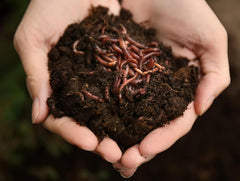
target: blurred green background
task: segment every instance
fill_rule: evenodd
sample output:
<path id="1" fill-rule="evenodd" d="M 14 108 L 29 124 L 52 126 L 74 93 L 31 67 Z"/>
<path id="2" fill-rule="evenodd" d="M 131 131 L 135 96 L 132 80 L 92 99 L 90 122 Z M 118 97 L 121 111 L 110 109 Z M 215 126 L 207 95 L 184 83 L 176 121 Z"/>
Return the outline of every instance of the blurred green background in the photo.
<path id="1" fill-rule="evenodd" d="M 29 1 L 25 0 L 1 0 L 0 5 L 0 89 L 0 181 L 39 181 L 53 181 L 64 180 L 83 181 L 87 180 L 91 181 L 122 180 L 118 173 L 113 170 L 111 164 L 106 163 L 98 156 L 88 152 L 82 151 L 64 141 L 59 137 L 43 129 L 40 125 L 36 126 L 31 124 L 31 101 L 26 89 L 25 82 L 25 75 L 18 56 L 14 50 L 12 43 L 14 33 L 27 7 Z M 240 14 L 239 10 L 240 4 L 239 0 L 210 0 L 209 3 L 224 24 L 229 34 L 229 52 L 232 80 L 232 84 L 215 102 L 209 111 L 203 116 L 197 120 L 191 132 L 175 144 L 172 148 L 157 156 L 150 162 L 139 168 L 135 176 L 130 179 L 139 181 L 143 180 L 182 181 L 236 181 L 240 180 L 240 145 L 239 141 L 240 137 L 240 60 Z"/>

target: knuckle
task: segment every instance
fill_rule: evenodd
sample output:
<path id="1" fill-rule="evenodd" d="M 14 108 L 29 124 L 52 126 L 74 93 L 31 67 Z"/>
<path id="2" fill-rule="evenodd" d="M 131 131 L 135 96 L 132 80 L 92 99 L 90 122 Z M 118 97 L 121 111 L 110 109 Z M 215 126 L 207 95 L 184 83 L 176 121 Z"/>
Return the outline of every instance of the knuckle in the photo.
<path id="1" fill-rule="evenodd" d="M 19 52 L 21 47 L 21 43 L 22 44 L 27 40 L 24 40 L 24 35 L 23 31 L 22 24 L 20 24 L 17 29 L 14 35 L 13 40 L 13 44 L 16 51 Z"/>
<path id="2" fill-rule="evenodd" d="M 15 50 L 18 51 L 18 47 L 20 46 L 18 46 L 19 44 L 20 39 L 21 35 L 20 37 L 18 29 L 14 35 L 13 42 L 13 43 Z"/>
<path id="3" fill-rule="evenodd" d="M 222 26 L 224 25 L 221 25 L 216 28 L 211 29 L 207 31 L 202 34 L 200 39 L 203 45 L 207 47 L 217 46 L 216 42 L 221 42 L 222 45 L 225 45 L 227 43 L 228 35 L 226 29 Z"/>
<path id="4" fill-rule="evenodd" d="M 231 79 L 229 75 L 228 76 L 224 78 L 223 83 L 223 87 L 226 88 L 230 85 L 231 81 Z"/>

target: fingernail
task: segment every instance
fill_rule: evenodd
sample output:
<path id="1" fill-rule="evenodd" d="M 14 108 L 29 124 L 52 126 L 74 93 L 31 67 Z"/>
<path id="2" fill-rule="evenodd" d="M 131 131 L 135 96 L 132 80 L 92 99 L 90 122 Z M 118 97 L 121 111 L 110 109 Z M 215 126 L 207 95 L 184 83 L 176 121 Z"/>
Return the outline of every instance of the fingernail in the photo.
<path id="1" fill-rule="evenodd" d="M 39 106 L 40 108 L 39 104 L 39 100 L 38 99 L 34 99 L 32 107 L 32 123 L 35 124 L 36 124 L 37 119 L 39 115 Z"/>
<path id="2" fill-rule="evenodd" d="M 124 169 L 122 169 L 114 167 L 115 170 L 119 172 L 124 171 Z"/>
<path id="3" fill-rule="evenodd" d="M 147 159 L 152 156 L 150 155 L 141 155 L 143 158 Z"/>
<path id="4" fill-rule="evenodd" d="M 201 112 L 200 115 L 200 116 L 204 114 L 209 108 L 212 104 L 215 98 L 213 95 L 212 97 L 210 97 L 203 107 Z"/>
<path id="5" fill-rule="evenodd" d="M 120 173 L 121 177 L 125 178 L 129 178 L 133 176 L 133 174 L 128 176 L 124 175 Z"/>

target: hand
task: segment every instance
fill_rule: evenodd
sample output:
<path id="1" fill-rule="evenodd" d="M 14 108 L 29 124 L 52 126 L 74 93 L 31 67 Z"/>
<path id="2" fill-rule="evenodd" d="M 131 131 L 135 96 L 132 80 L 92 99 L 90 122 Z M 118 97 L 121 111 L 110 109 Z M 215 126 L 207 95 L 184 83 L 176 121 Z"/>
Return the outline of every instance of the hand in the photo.
<path id="1" fill-rule="evenodd" d="M 105 159 L 111 162 L 115 162 L 121 158 L 121 152 L 116 143 L 113 140 L 105 138 L 99 145 L 97 137 L 87 128 L 78 125 L 71 118 L 65 117 L 59 119 L 55 119 L 50 115 L 48 117 L 48 107 L 46 103 L 47 98 L 51 95 L 51 89 L 49 84 L 48 61 L 47 54 L 53 44 L 55 44 L 68 25 L 75 22 L 80 21 L 86 16 L 91 5 L 96 6 L 100 4 L 109 7 L 110 11 L 116 15 L 119 11 L 120 7 L 117 0 L 103 0 L 99 2 L 98 0 L 50 0 L 32 0 L 16 32 L 14 39 L 14 45 L 22 61 L 23 66 L 27 76 L 27 84 L 30 95 L 33 100 L 32 115 L 33 123 L 39 123 L 43 122 L 44 126 L 51 131 L 63 137 L 68 142 L 78 146 L 81 149 L 94 151 L 102 153 Z"/>
<path id="2" fill-rule="evenodd" d="M 123 0 L 123 7 L 130 10 L 133 14 L 134 19 L 138 22 L 148 22 L 149 26 L 154 27 L 157 31 L 159 40 L 173 47 L 173 53 L 177 56 L 183 56 L 193 60 L 198 58 L 202 74 L 201 80 L 196 92 L 196 98 L 194 102 L 189 105 L 188 109 L 184 112 L 184 116 L 178 118 L 172 121 L 169 125 L 156 129 L 147 135 L 141 143 L 130 148 L 124 153 L 120 161 L 120 162 L 114 164 L 115 168 L 120 171 L 120 174 L 126 177 L 130 177 L 136 170 L 138 166 L 154 157 L 156 154 L 168 149 L 177 140 L 188 132 L 189 132 L 198 115 L 202 115 L 210 106 L 215 98 L 229 85 L 230 81 L 227 48 L 227 33 L 215 15 L 204 0 L 198 0 L 194 1 L 190 0 L 170 0 Z"/>

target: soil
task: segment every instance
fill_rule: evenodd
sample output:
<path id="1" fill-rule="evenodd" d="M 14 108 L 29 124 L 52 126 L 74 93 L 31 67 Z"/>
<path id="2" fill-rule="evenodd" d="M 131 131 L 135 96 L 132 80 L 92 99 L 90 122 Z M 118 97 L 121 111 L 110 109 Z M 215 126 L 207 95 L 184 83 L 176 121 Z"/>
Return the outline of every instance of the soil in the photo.
<path id="1" fill-rule="evenodd" d="M 122 9 L 119 16 L 109 15 L 108 9 L 100 6 L 90 10 L 89 16 L 79 23 L 75 23 L 68 26 L 63 35 L 56 44 L 50 51 L 48 55 L 49 59 L 50 82 L 53 92 L 47 102 L 49 107 L 50 112 L 54 117 L 59 118 L 65 116 L 73 117 L 80 125 L 86 126 L 94 132 L 100 140 L 107 136 L 116 141 L 123 151 L 142 140 L 149 132 L 158 127 L 164 126 L 172 120 L 182 115 L 189 103 L 194 100 L 195 90 L 199 82 L 198 78 L 199 72 L 197 67 L 189 66 L 189 60 L 185 58 L 179 58 L 172 55 L 171 48 L 164 45 L 156 40 L 156 33 L 154 29 L 148 29 L 141 25 L 133 22 L 131 13 L 126 10 Z"/>

